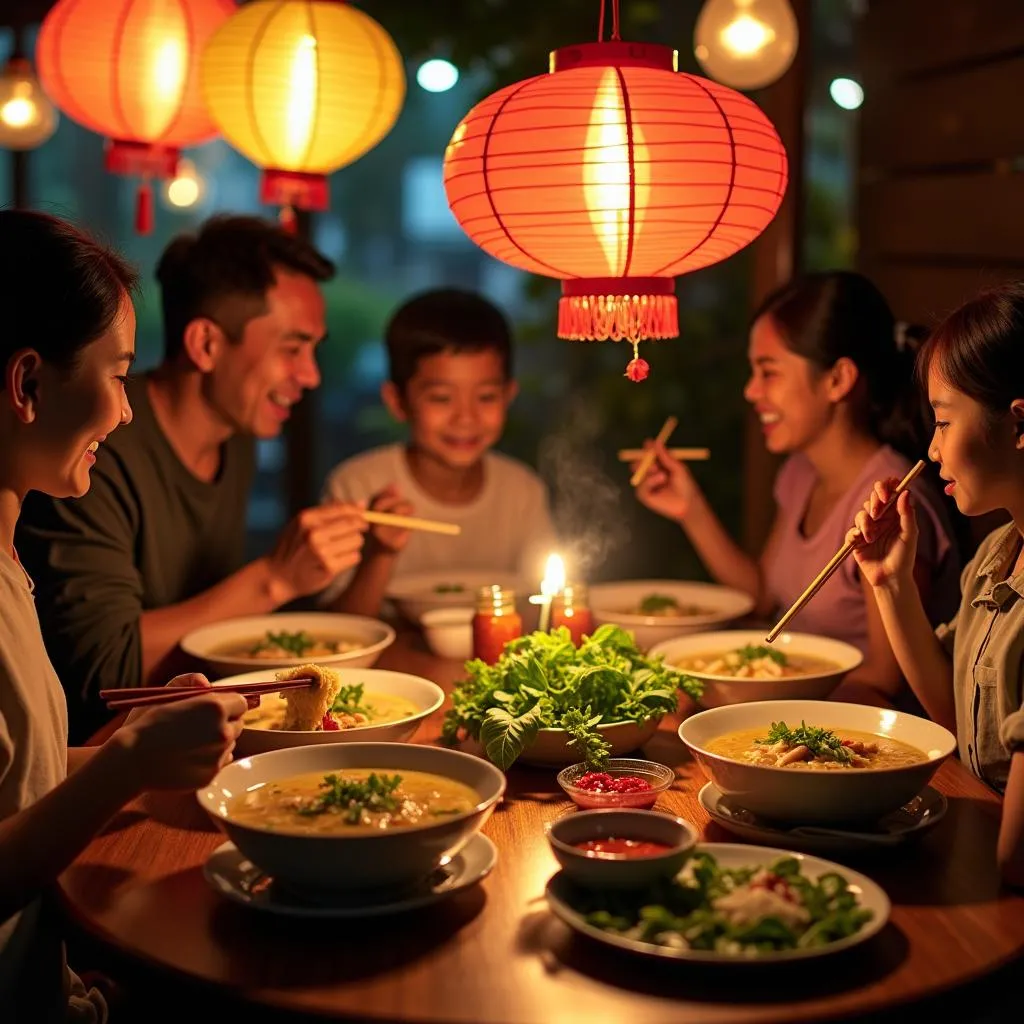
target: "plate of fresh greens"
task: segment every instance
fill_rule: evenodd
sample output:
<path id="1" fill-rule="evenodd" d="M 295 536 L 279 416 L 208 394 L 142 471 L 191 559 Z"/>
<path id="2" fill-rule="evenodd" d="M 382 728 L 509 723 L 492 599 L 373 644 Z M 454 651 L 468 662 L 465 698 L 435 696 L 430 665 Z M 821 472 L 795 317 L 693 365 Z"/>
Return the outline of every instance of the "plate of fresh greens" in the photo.
<path id="1" fill-rule="evenodd" d="M 700 685 L 666 666 L 660 657 L 648 657 L 639 650 L 631 634 L 614 625 L 603 625 L 576 648 L 567 629 L 532 633 L 508 643 L 496 666 L 477 660 L 466 662 L 467 677 L 452 692 L 452 707 L 445 716 L 443 739 L 451 744 L 467 738 L 479 742 L 490 760 L 505 771 L 518 760 L 531 764 L 566 765 L 581 761 L 600 768 L 608 758 L 633 750 L 651 737 L 662 717 L 676 709 L 680 685 L 690 696 L 699 697 Z"/>
<path id="2" fill-rule="evenodd" d="M 803 960 L 833 954 L 869 940 L 885 926 L 892 907 L 884 891 L 866 876 L 827 860 L 783 850 L 734 844 L 700 843 L 680 874 L 643 890 L 592 890 L 575 885 L 560 872 L 547 883 L 546 896 L 551 911 L 573 930 L 602 944 L 652 957 L 703 963 L 757 963 Z"/>

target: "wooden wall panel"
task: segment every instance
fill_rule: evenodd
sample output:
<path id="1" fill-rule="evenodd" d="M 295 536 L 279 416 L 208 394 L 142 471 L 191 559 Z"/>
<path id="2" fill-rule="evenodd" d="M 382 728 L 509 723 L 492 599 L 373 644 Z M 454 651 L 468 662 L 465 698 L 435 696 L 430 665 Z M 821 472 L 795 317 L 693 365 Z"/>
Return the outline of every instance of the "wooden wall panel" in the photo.
<path id="1" fill-rule="evenodd" d="M 866 260 L 882 255 L 908 257 L 926 254 L 931 257 L 1024 265 L 1024 174 L 972 174 L 901 177 L 866 182 L 860 191 L 859 220 L 862 253 Z"/>
<path id="2" fill-rule="evenodd" d="M 1024 120 L 1019 109 L 1024 92 L 1024 55 L 956 72 L 888 85 L 872 76 L 865 74 L 865 99 L 862 111 L 861 163 L 868 170 L 959 165 L 1024 155 Z M 936 12 L 957 6 L 959 0 L 935 0 Z M 866 31 L 874 31 L 870 18 L 864 20 Z M 887 0 L 899 6 L 903 0 Z"/>
<path id="3" fill-rule="evenodd" d="M 1024 4 L 1019 0 L 929 0 L 872 0 L 870 6 L 871 36 L 865 41 L 864 56 L 870 66 L 895 77 L 905 77 L 927 70 L 958 63 L 972 62 L 1016 49 L 1024 50 Z"/>
<path id="4" fill-rule="evenodd" d="M 863 260 L 859 266 L 881 289 L 889 301 L 897 317 L 906 321 L 931 327 L 959 305 L 982 290 L 1009 281 L 1024 280 L 1024 268 L 990 267 L 939 266 L 922 262 L 893 262 L 882 260 Z"/>

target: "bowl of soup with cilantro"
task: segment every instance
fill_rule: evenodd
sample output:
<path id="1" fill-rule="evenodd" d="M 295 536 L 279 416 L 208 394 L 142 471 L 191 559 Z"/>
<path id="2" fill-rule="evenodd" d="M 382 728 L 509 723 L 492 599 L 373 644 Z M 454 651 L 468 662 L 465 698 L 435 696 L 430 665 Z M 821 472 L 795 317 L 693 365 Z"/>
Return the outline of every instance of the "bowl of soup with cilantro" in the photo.
<path id="1" fill-rule="evenodd" d="M 257 670 L 292 667 L 310 662 L 333 666 L 370 667 L 395 639 L 395 630 L 382 621 L 362 616 L 317 612 L 290 612 L 242 617 L 213 623 L 189 633 L 180 641 L 183 652 L 205 663 L 211 678 Z"/>
<path id="2" fill-rule="evenodd" d="M 704 689 L 698 703 L 705 708 L 750 701 L 786 699 L 822 699 L 830 695 L 848 674 L 862 664 L 863 656 L 857 648 L 843 642 L 809 634 L 784 633 L 771 645 L 765 644 L 764 631 L 744 630 L 726 630 L 675 638 L 656 645 L 650 652 L 651 656 L 660 655 L 668 666 L 699 681 Z"/>
<path id="3" fill-rule="evenodd" d="M 452 856 L 484 825 L 505 791 L 505 775 L 485 760 L 451 750 L 415 744 L 358 742 L 285 748 L 234 761 L 219 772 L 210 785 L 196 794 L 200 804 L 245 856 L 274 879 L 314 895 L 357 889 L 411 885 L 428 876 L 444 858 Z"/>
<path id="4" fill-rule="evenodd" d="M 736 590 L 714 584 L 673 580 L 651 579 L 601 583 L 590 586 L 589 600 L 596 625 L 610 623 L 632 631 L 640 648 L 646 650 L 670 638 L 703 630 L 719 628 L 746 615 L 752 610 L 754 602 L 748 595 Z"/>
<path id="5" fill-rule="evenodd" d="M 951 732 L 929 720 L 894 710 L 831 701 L 781 700 L 726 705 L 694 714 L 679 726 L 679 735 L 720 791 L 737 804 L 765 819 L 796 824 L 828 824 L 874 820 L 899 808 L 920 793 L 942 761 L 954 751 L 957 741 Z"/>
<path id="6" fill-rule="evenodd" d="M 440 708 L 444 700 L 444 691 L 430 680 L 410 674 L 380 669 L 353 669 L 335 667 L 341 684 L 325 715 L 316 722 L 308 729 L 293 728 L 288 719 L 288 692 L 262 695 L 259 706 L 246 712 L 243 718 L 243 728 L 236 745 L 236 755 L 245 756 L 285 747 L 314 744 L 377 741 L 400 742 L 410 739 L 425 719 Z M 273 679 L 276 673 L 264 671 L 241 674 L 219 680 L 213 685 L 222 686 Z"/>

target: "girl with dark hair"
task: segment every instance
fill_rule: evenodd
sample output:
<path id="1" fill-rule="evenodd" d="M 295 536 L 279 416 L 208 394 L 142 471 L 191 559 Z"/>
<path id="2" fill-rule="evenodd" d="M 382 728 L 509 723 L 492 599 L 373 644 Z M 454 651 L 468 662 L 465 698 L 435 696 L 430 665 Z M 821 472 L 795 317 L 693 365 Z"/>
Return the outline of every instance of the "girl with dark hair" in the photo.
<path id="1" fill-rule="evenodd" d="M 145 789 L 192 789 L 205 785 L 229 758 L 247 705 L 238 695 L 199 694 L 190 700 L 137 713 L 101 747 L 68 749 L 66 699 L 46 653 L 34 605 L 32 583 L 18 561 L 12 538 L 25 496 L 31 489 L 62 497 L 82 496 L 88 489 L 96 451 L 107 435 L 132 418 L 123 383 L 134 354 L 135 316 L 130 295 L 136 279 L 120 258 L 60 220 L 37 213 L 0 210 L 0 307 L 5 313 L 0 335 L 0 774 L 0 1006 L 10 1024 L 106 1020 L 106 1002 L 95 989 L 88 990 L 64 965 L 62 944 L 50 918 L 48 895 L 59 875 L 118 810 Z M 178 677 L 175 683 L 209 687 L 203 676 Z"/>
<path id="2" fill-rule="evenodd" d="M 856 520 L 854 555 L 863 576 L 873 588 L 883 623 L 897 659 L 918 700 L 934 720 L 957 733 L 961 762 L 1005 797 L 996 857 L 1005 882 L 1024 887 L 1024 286 L 1018 283 L 987 292 L 956 310 L 938 327 L 921 352 L 918 369 L 936 419 L 929 453 L 960 512 L 972 517 L 1003 509 L 1012 521 L 990 533 L 962 574 L 960 608 L 952 620 L 933 632 L 913 576 L 913 557 L 921 519 L 918 500 L 902 494 L 894 510 L 881 517 L 881 508 L 892 492 L 892 479 L 878 483 Z"/>
<path id="3" fill-rule="evenodd" d="M 645 506 L 681 524 L 714 579 L 750 594 L 763 617 L 788 607 L 840 546 L 874 479 L 904 475 L 915 457 L 921 417 L 913 386 L 914 346 L 921 332 L 897 323 L 883 296 L 867 278 L 852 272 L 838 271 L 804 276 L 771 295 L 754 316 L 748 348 L 752 374 L 743 394 L 757 411 L 769 452 L 788 456 L 775 482 L 776 513 L 769 539 L 759 558 L 751 558 L 731 539 L 685 466 L 657 447 L 657 464 L 637 490 Z M 861 649 L 865 659 L 835 693 L 836 699 L 889 706 L 907 692 L 869 589 L 849 559 L 793 621 L 793 629 L 842 639 Z M 941 498 L 920 478 L 913 487 L 924 513 L 915 569 L 936 624 L 955 607 L 958 560 Z"/>

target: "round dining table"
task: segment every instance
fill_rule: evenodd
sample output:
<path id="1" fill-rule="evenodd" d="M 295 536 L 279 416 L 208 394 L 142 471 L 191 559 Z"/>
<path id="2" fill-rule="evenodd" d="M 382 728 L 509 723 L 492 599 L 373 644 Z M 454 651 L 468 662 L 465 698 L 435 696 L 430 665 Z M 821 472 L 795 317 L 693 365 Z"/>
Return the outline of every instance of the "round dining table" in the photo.
<path id="1" fill-rule="evenodd" d="M 953 759 L 942 764 L 931 783 L 948 799 L 948 813 L 927 834 L 910 843 L 858 856 L 829 856 L 879 882 L 893 903 L 890 920 L 876 936 L 853 949 L 812 961 L 775 965 L 740 963 L 712 967 L 644 957 L 603 946 L 573 932 L 548 911 L 543 889 L 557 868 L 545 838 L 544 825 L 573 808 L 557 784 L 554 770 L 512 766 L 504 801 L 483 828 L 499 850 L 496 867 L 481 883 L 433 905 L 393 916 L 352 920 L 294 919 L 236 905 L 214 891 L 202 875 L 205 860 L 226 840 L 190 793 L 149 793 L 125 808 L 62 875 L 59 888 L 73 952 L 86 951 L 91 962 L 118 979 L 129 994 L 127 1021 L 185 1020 L 203 1010 L 241 1023 L 320 1019 L 457 1024 L 532 1024 L 621 1021 L 631 1024 L 821 1021 L 840 1018 L 881 1020 L 914 1011 L 956 1013 L 963 1021 L 1006 1005 L 1019 1009 L 1017 974 L 1024 951 L 1024 895 L 1001 887 L 994 859 L 1001 800 Z M 679 715 L 665 721 L 645 748 L 645 755 L 675 768 L 677 779 L 656 805 L 693 822 L 707 842 L 739 841 L 709 819 L 696 796 L 706 779 L 676 734 Z M 417 674 L 451 690 L 462 665 L 429 655 L 417 634 L 402 633 L 377 666 Z M 424 720 L 412 742 L 438 743 L 443 710 Z"/>

